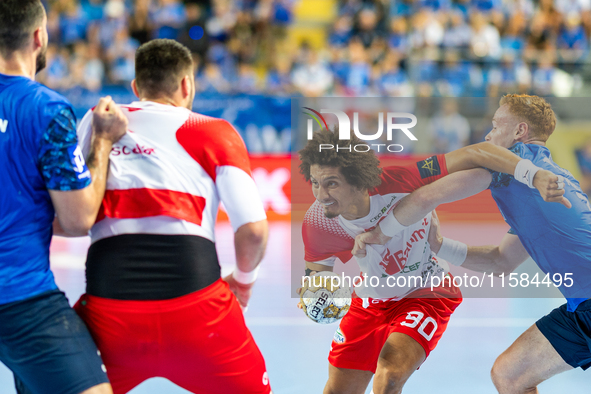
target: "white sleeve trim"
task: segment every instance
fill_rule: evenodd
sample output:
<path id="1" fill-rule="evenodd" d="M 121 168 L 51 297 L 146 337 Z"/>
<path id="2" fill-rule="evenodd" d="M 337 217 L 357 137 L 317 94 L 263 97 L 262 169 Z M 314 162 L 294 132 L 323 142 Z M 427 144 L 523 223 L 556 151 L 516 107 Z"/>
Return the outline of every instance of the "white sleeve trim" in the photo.
<path id="1" fill-rule="evenodd" d="M 79 123 L 77 128 L 77 132 L 78 144 L 82 150 L 83 156 L 86 158 L 89 153 L 91 145 L 92 129 L 92 122 L 93 112 L 91 108 L 84 116 Z"/>
<path id="2" fill-rule="evenodd" d="M 220 198 L 223 203 L 229 217 L 234 232 L 244 224 L 264 220 L 266 219 L 266 213 L 256 185 L 253 179 L 243 170 L 233 166 L 221 166 L 216 168 L 216 185 Z"/>

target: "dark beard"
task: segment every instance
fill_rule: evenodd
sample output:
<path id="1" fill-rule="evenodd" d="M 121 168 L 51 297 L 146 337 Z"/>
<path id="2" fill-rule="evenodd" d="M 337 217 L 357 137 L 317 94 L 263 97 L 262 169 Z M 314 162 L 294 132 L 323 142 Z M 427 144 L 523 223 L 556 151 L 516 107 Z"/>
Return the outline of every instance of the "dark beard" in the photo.
<path id="1" fill-rule="evenodd" d="M 39 73 L 42 70 L 46 67 L 47 59 L 46 61 L 47 46 L 37 55 L 36 62 L 36 70 L 35 74 Z"/>
<path id="2" fill-rule="evenodd" d="M 324 213 L 325 217 L 329 219 L 331 219 L 335 218 L 339 216 L 339 214 L 335 213 L 327 212 L 329 213 L 325 212 Z"/>

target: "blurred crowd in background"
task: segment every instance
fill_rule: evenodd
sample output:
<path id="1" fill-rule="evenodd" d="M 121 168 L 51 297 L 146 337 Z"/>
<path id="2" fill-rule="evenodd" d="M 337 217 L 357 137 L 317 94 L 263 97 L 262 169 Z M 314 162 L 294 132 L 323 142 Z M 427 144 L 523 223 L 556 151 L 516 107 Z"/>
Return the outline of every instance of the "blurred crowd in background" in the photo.
<path id="1" fill-rule="evenodd" d="M 326 96 L 497 96 L 509 90 L 544 95 L 569 96 L 582 88 L 591 30 L 591 0 L 343 0 L 335 2 L 338 9 L 332 22 L 323 27 L 326 31 L 322 45 L 312 45 L 305 40 L 295 43 L 287 38 L 297 0 L 210 0 L 194 1 L 168 0 L 46 0 L 50 38 L 49 67 L 40 77 L 50 87 L 64 90 L 76 85 L 96 91 L 106 84 L 128 84 L 134 75 L 134 51 L 141 44 L 153 38 L 173 38 L 188 46 L 195 55 L 197 88 L 203 93 Z"/>
<path id="2" fill-rule="evenodd" d="M 591 0 L 102 0 L 43 0 L 48 12 L 49 47 L 48 66 L 37 78 L 50 87 L 70 94 L 75 106 L 85 107 L 94 99 L 86 93 L 101 94 L 114 86 L 128 87 L 134 76 L 134 54 L 139 45 L 154 38 L 176 39 L 188 47 L 194 55 L 196 87 L 201 101 L 199 110 L 231 121 L 243 136 L 251 152 L 288 152 L 289 148 L 289 119 L 271 120 L 275 114 L 289 113 L 289 97 L 358 97 L 362 96 L 463 97 L 494 97 L 516 92 L 559 97 L 589 94 L 586 82 L 591 76 L 588 62 L 591 27 Z M 445 152 L 483 139 L 491 123 L 464 118 L 453 100 L 442 106 L 429 122 L 430 143 L 415 152 Z M 250 103 L 238 102 L 236 109 L 223 101 L 218 102 L 219 112 L 208 113 L 203 106 L 209 97 L 243 97 L 251 97 Z M 591 146 L 578 150 L 577 158 L 591 185 Z M 270 110 L 261 112 L 261 97 L 285 98 L 284 111 Z M 240 113 L 246 104 L 250 111 Z"/>

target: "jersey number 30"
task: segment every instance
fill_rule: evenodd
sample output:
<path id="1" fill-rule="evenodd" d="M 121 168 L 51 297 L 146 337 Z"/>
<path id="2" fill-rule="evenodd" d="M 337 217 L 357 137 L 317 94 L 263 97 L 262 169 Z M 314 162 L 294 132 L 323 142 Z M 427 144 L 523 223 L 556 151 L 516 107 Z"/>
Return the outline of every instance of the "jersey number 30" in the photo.
<path id="1" fill-rule="evenodd" d="M 401 323 L 402 326 L 406 326 L 410 328 L 414 328 L 418 326 L 422 319 L 422 323 L 417 330 L 427 341 L 430 341 L 437 330 L 437 322 L 432 318 L 427 316 L 423 321 L 423 319 L 424 313 L 417 311 L 407 312 L 406 320 Z M 430 333 L 425 332 L 430 328 Z"/>

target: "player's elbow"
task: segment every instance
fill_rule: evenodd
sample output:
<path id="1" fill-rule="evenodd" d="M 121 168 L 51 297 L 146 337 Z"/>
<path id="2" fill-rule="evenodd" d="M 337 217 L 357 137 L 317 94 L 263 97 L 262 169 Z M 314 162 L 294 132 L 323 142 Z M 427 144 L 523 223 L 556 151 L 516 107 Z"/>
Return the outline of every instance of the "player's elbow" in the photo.
<path id="1" fill-rule="evenodd" d="M 61 227 L 66 234 L 74 237 L 79 236 L 86 236 L 90 230 L 94 223 L 94 219 L 89 216 L 78 217 L 71 215 L 67 218 L 58 217 L 59 222 Z"/>
<path id="2" fill-rule="evenodd" d="M 495 267 L 494 272 L 495 276 L 507 276 L 515 270 L 516 266 L 512 261 L 508 259 L 504 256 L 498 252 L 498 255 L 494 261 L 495 262 L 494 267 Z"/>
<path id="3" fill-rule="evenodd" d="M 236 239 L 243 243 L 263 249 L 263 251 L 266 246 L 268 235 L 268 225 L 267 220 L 263 220 L 255 222 L 249 223 L 244 224 L 237 230 L 235 235 Z"/>

